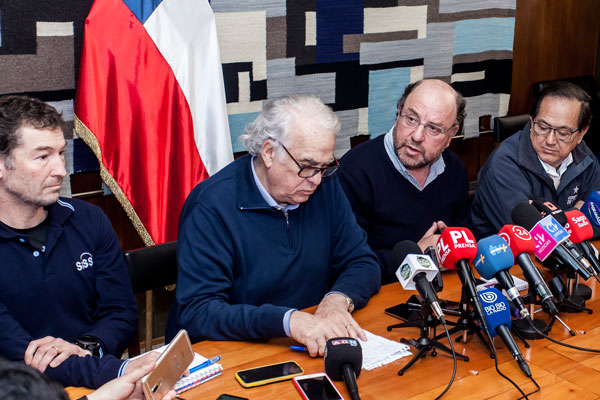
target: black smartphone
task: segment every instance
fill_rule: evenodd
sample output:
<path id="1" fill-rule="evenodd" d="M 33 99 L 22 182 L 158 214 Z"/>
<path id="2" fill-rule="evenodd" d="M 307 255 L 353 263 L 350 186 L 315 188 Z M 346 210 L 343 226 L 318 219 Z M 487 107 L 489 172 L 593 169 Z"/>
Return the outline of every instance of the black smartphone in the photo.
<path id="1" fill-rule="evenodd" d="M 387 308 L 384 312 L 389 315 L 402 320 L 406 322 L 419 320 L 421 319 L 420 306 L 416 309 L 409 304 L 402 303 L 404 304 L 399 304 L 395 306 Z"/>
<path id="2" fill-rule="evenodd" d="M 263 385 L 293 378 L 293 377 L 301 374 L 304 372 L 297 363 L 293 361 L 288 361 L 286 362 L 278 363 L 254 368 L 243 370 L 236 372 L 235 376 L 239 383 L 244 387 L 251 387 Z"/>
<path id="3" fill-rule="evenodd" d="M 222 394 L 215 400 L 248 400 L 248 398 L 241 397 L 227 394 Z"/>

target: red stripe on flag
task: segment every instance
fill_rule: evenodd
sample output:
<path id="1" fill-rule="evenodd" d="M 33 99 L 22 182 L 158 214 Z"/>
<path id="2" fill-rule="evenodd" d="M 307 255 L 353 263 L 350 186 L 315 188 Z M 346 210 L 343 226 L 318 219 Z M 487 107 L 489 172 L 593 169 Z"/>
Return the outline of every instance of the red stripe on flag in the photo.
<path id="1" fill-rule="evenodd" d="M 75 108 L 76 115 L 96 137 L 100 146 L 103 164 L 119 185 L 155 243 L 176 240 L 179 215 L 186 197 L 196 184 L 209 176 L 196 149 L 190 108 L 170 68 L 141 24 L 121 0 L 104 0 L 95 2 L 85 23 L 85 34 Z"/>

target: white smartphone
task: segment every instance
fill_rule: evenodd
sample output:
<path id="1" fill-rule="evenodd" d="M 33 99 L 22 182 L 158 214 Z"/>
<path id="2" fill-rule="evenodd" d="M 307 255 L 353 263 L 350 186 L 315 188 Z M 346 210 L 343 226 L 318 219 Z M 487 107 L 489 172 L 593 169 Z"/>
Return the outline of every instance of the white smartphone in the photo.
<path id="1" fill-rule="evenodd" d="M 181 330 L 175 337 L 157 360 L 155 368 L 153 371 L 142 379 L 142 387 L 147 400 L 162 399 L 167 392 L 174 388 L 175 384 L 193 361 L 194 357 L 194 353 L 187 331 Z"/>
<path id="2" fill-rule="evenodd" d="M 324 373 L 316 373 L 307 375 L 297 376 L 293 378 L 294 384 L 300 393 L 303 399 L 308 400 L 344 400 L 342 396 L 328 376 Z"/>

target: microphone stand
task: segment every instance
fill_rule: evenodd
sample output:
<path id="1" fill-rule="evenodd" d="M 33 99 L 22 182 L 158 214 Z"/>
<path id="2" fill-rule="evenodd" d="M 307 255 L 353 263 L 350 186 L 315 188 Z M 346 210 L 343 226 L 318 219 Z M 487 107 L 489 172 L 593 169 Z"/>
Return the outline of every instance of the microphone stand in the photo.
<path id="1" fill-rule="evenodd" d="M 576 293 L 576 285 L 578 277 L 574 271 L 568 268 L 566 273 L 567 279 L 566 290 L 566 294 L 564 298 L 560 303 L 558 307 L 560 311 L 563 311 L 569 313 L 576 313 L 586 311 L 591 314 L 593 310 L 585 307 L 586 300 Z M 554 276 L 560 276 L 560 268 L 555 264 L 554 272 Z"/>
<path id="2" fill-rule="evenodd" d="M 432 313 L 431 308 L 424 302 L 422 301 L 420 311 L 422 317 L 420 321 L 411 321 L 399 324 L 388 326 L 386 330 L 390 331 L 395 328 L 410 327 L 420 326 L 420 337 L 417 339 L 409 339 L 401 338 L 400 342 L 412 346 L 418 350 L 412 357 L 408 363 L 398 371 L 398 375 L 402 376 L 411 366 L 415 364 L 418 359 L 426 356 L 427 352 L 431 350 L 431 354 L 434 358 L 437 354 L 436 349 L 451 355 L 453 354 L 452 350 L 437 340 L 436 333 L 436 328 L 438 321 Z M 464 361 L 469 361 L 469 357 L 456 353 L 456 357 Z M 455 324 L 448 321 L 447 324 Z"/>
<path id="3" fill-rule="evenodd" d="M 490 358 L 494 358 L 494 354 L 488 342 L 484 338 L 479 325 L 475 322 L 474 311 L 468 307 L 469 299 L 470 296 L 466 285 L 463 285 L 461 293 L 460 310 L 461 314 L 454 327 L 449 330 L 449 334 L 451 335 L 458 332 L 462 332 L 462 335 L 456 338 L 456 343 L 467 343 L 468 336 L 474 333 L 478 336 L 484 346 L 488 351 L 490 355 Z M 443 333 L 436 336 L 435 341 L 446 335 Z"/>
<path id="4" fill-rule="evenodd" d="M 545 338 L 535 331 L 526 319 L 519 319 L 512 322 L 511 329 L 525 344 L 527 348 L 529 346 L 524 339 L 535 340 Z M 531 285 L 529 285 L 527 299 L 523 299 L 529 302 L 529 312 L 534 326 L 540 331 L 545 334 L 549 332 L 551 328 L 543 320 L 535 319 L 534 307 L 536 303 L 536 293 L 535 288 Z"/>

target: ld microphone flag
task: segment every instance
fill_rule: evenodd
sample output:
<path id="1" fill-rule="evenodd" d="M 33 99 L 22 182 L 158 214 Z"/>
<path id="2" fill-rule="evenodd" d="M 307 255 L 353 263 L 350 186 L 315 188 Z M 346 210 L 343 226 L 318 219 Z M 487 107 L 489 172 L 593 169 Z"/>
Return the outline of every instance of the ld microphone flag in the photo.
<path id="1" fill-rule="evenodd" d="M 176 240 L 179 215 L 186 197 L 197 183 L 215 173 L 233 159 L 214 14 L 206 0 L 103 0 L 95 1 L 86 20 L 79 79 L 76 96 L 74 121 L 76 132 L 91 148 L 99 160 L 102 178 L 122 205 L 146 245 Z"/>

